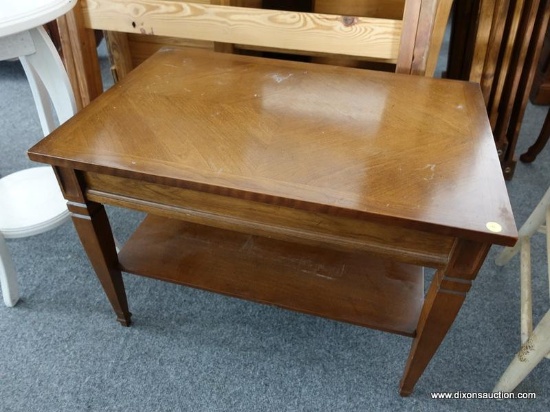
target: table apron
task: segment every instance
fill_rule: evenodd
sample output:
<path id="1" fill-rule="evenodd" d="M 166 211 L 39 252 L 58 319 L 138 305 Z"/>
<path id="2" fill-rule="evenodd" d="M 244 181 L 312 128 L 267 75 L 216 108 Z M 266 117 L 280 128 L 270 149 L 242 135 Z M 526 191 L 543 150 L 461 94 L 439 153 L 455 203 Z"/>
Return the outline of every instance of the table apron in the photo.
<path id="1" fill-rule="evenodd" d="M 359 250 L 402 262 L 437 268 L 442 268 L 447 264 L 456 239 L 452 237 L 384 224 L 308 211 L 218 195 L 138 180 L 90 172 L 82 172 L 85 187 L 83 191 L 87 200 L 127 208 L 171 218 L 288 241 L 346 250 Z"/>

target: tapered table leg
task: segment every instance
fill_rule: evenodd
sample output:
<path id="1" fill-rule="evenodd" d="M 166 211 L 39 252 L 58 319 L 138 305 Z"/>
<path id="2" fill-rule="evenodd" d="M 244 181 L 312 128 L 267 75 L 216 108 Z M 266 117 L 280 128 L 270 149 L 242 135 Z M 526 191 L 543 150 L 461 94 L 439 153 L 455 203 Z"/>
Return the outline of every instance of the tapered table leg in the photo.
<path id="1" fill-rule="evenodd" d="M 121 272 L 118 268 L 118 261 L 116 249 L 109 221 L 103 205 L 91 202 L 84 204 L 69 202 L 68 206 L 77 232 L 99 280 L 117 316 L 117 320 L 124 326 L 129 326 L 131 322 L 131 314 L 128 309 L 128 305 Z"/>
<path id="2" fill-rule="evenodd" d="M 471 286 L 472 281 L 475 277 L 488 252 L 490 245 L 466 241 L 461 241 L 456 244 L 449 263 L 446 268 L 437 271 L 428 291 L 418 324 L 416 333 L 400 385 L 400 394 L 405 397 L 411 394 L 415 385 L 437 350 L 455 319 Z"/>

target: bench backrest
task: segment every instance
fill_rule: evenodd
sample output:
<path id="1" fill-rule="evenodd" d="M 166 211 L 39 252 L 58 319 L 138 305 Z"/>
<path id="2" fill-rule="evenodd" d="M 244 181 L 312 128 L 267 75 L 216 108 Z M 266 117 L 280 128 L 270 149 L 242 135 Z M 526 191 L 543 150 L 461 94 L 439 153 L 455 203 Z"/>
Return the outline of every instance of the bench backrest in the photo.
<path id="1" fill-rule="evenodd" d="M 404 0 L 403 18 L 386 18 L 328 14 L 312 12 L 297 12 L 244 7 L 240 6 L 243 2 L 234 0 L 205 0 L 192 2 L 175 0 L 80 0 L 78 6 L 67 16 L 59 22 L 67 66 L 78 89 L 77 93 L 84 104 L 101 92 L 101 82 L 97 79 L 98 63 L 93 61 L 95 52 L 92 46 L 90 29 L 173 37 L 247 46 L 260 49 L 265 48 L 309 54 L 344 56 L 396 64 L 396 72 L 422 75 L 432 73 L 439 50 L 443 31 L 447 21 L 452 0 Z M 381 0 L 367 0 L 373 3 Z"/>

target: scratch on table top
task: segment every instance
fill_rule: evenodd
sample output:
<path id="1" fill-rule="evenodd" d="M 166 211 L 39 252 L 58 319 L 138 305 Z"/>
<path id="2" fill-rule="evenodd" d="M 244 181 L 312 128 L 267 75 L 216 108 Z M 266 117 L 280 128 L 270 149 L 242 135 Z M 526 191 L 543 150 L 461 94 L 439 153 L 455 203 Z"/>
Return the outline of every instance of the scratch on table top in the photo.
<path id="1" fill-rule="evenodd" d="M 429 177 L 425 177 L 422 179 L 426 181 L 434 179 L 435 174 L 436 164 L 427 164 L 424 168 L 420 169 L 423 170 L 429 169 L 431 171 L 431 175 Z"/>
<path id="2" fill-rule="evenodd" d="M 293 76 L 293 74 L 291 73 L 285 76 L 277 73 L 271 76 L 273 80 L 274 80 L 278 83 L 284 82 L 286 80 Z"/>

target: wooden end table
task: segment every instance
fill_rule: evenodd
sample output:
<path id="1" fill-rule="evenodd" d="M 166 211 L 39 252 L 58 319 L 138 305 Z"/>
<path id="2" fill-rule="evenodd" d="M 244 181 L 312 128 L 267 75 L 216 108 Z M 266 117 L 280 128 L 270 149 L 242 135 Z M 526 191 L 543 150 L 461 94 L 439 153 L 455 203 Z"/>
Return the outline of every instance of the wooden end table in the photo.
<path id="1" fill-rule="evenodd" d="M 470 83 L 192 50 L 162 50 L 28 152 L 31 159 L 53 165 L 86 252 L 122 325 L 131 324 L 121 271 L 137 274 L 413 337 L 413 344 L 401 383 L 401 395 L 409 394 L 445 336 L 463 302 L 491 244 L 514 245 L 517 232 L 479 86 Z M 118 255 L 103 204 L 139 210 L 149 214 Z M 423 266 L 438 269 L 425 298 L 423 286 Z"/>

